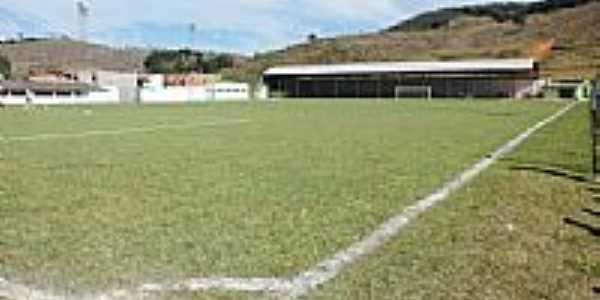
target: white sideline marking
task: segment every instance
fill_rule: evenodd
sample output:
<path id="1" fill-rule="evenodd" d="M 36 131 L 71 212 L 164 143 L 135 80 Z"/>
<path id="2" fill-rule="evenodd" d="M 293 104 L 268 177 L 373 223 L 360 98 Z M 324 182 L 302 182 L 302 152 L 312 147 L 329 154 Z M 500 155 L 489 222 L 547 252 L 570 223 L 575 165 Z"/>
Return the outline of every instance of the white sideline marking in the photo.
<path id="1" fill-rule="evenodd" d="M 381 225 L 372 233 L 362 240 L 335 254 L 330 258 L 323 261 L 313 268 L 293 278 L 294 288 L 288 293 L 281 293 L 277 295 L 279 299 L 294 300 L 305 296 L 327 282 L 337 277 L 341 271 L 362 257 L 371 253 L 382 246 L 389 240 L 397 235 L 415 219 L 448 198 L 451 194 L 464 186 L 501 158 L 513 151 L 533 134 L 560 117 L 575 107 L 578 103 L 572 103 L 555 114 L 532 127 L 471 167 L 430 195 L 407 208 L 401 213 L 393 217 Z"/>
<path id="2" fill-rule="evenodd" d="M 64 298 L 49 294 L 50 293 L 29 288 L 23 285 L 11 283 L 0 277 L 0 297 L 8 298 L 10 300 L 65 300 Z"/>
<path id="3" fill-rule="evenodd" d="M 272 278 L 202 278 L 192 279 L 170 285 L 156 284 L 146 284 L 134 291 L 116 290 L 100 295 L 91 295 L 78 297 L 68 296 L 57 296 L 48 292 L 32 289 L 25 286 L 11 283 L 0 277 L 0 296 L 6 297 L 12 300 L 121 300 L 144 299 L 147 294 L 152 293 L 183 291 L 206 291 L 213 290 L 247 292 L 260 292 L 271 293 L 264 299 L 276 299 L 294 300 L 304 297 L 324 284 L 335 278 L 346 268 L 356 262 L 360 258 L 373 252 L 397 235 L 415 219 L 448 198 L 451 194 L 464 186 L 501 158 L 513 151 L 533 134 L 565 114 L 578 104 L 572 103 L 552 116 L 538 123 L 465 171 L 433 193 L 382 224 L 372 233 L 360 241 L 324 260 L 311 269 L 290 279 Z"/>
<path id="4" fill-rule="evenodd" d="M 231 125 L 247 123 L 251 121 L 243 119 L 237 119 L 235 120 L 228 120 L 207 122 L 203 122 L 181 125 L 163 125 L 147 127 L 140 127 L 117 130 L 104 130 L 88 131 L 80 133 L 52 134 L 44 134 L 25 136 L 6 137 L 0 136 L 0 142 L 22 142 L 46 140 L 59 139 L 76 139 L 94 136 L 114 136 L 135 133 L 146 133 L 172 129 L 186 129 L 198 127 L 211 126 Z"/>
<path id="5" fill-rule="evenodd" d="M 251 278 L 247 279 L 235 278 L 198 278 L 196 279 L 191 279 L 171 285 L 153 284 L 147 284 L 142 286 L 140 290 L 144 292 L 186 291 L 197 291 L 218 290 L 222 290 L 244 292 L 278 292 L 289 291 L 293 289 L 293 283 L 289 280 L 274 278 Z"/>

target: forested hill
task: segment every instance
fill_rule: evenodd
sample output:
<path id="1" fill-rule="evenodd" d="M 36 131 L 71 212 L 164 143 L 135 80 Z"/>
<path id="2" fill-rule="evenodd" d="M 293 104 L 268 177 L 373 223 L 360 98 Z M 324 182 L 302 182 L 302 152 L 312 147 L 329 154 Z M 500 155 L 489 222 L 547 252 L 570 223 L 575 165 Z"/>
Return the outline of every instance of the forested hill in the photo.
<path id="1" fill-rule="evenodd" d="M 546 14 L 567 8 L 572 8 L 593 2 L 600 2 L 600 0 L 550 0 L 544 1 L 526 3 L 520 2 L 500 2 L 482 5 L 473 5 L 455 8 L 447 8 L 424 13 L 387 29 L 389 31 L 429 30 L 447 26 L 453 21 L 463 17 L 488 17 L 500 23 L 511 21 L 515 23 L 524 25 L 528 17 L 535 14 Z"/>

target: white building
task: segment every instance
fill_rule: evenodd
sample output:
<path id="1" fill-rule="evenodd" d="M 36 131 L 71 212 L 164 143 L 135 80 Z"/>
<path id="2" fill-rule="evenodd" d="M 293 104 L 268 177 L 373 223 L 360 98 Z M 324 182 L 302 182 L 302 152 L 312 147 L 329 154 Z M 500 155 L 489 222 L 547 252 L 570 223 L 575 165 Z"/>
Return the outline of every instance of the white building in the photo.
<path id="1" fill-rule="evenodd" d="M 132 76 L 121 74 L 110 79 L 105 73 L 94 78 L 103 84 L 99 85 L 77 82 L 45 82 L 23 81 L 0 81 L 0 103 L 7 105 L 39 104 L 44 105 L 100 104 L 137 103 L 182 103 L 220 101 L 246 101 L 250 99 L 250 86 L 245 83 L 219 82 L 203 86 L 164 86 L 164 77 L 160 75 L 151 75 L 143 87 L 138 87 Z"/>
<path id="2" fill-rule="evenodd" d="M 51 105 L 74 104 L 102 104 L 119 103 L 119 94 L 117 89 L 109 87 L 105 88 L 99 88 L 88 84 L 80 83 L 61 83 L 53 82 L 45 83 L 29 81 L 0 81 L 0 103 L 7 105 L 21 105 L 30 104 Z"/>

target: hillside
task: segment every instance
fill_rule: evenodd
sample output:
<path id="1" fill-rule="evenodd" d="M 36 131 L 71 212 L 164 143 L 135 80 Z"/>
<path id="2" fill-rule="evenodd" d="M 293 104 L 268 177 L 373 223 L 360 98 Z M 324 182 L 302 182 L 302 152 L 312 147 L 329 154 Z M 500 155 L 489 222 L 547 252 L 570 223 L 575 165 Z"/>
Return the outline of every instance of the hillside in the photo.
<path id="1" fill-rule="evenodd" d="M 422 60 L 438 60 L 486 58 L 534 57 L 540 60 L 543 74 L 557 78 L 592 77 L 600 70 L 600 31 L 596 30 L 600 20 L 600 2 L 594 1 L 571 8 L 556 9 L 551 12 L 527 14 L 520 22 L 508 21 L 501 22 L 489 16 L 477 17 L 464 15 L 458 16 L 442 26 L 432 29 L 410 30 L 391 29 L 365 35 L 345 36 L 332 39 L 320 39 L 313 42 L 293 46 L 283 50 L 256 56 L 254 60 L 239 68 L 227 70 L 225 77 L 237 80 L 257 80 L 262 70 L 272 65 L 285 64 L 334 63 L 366 61 Z"/>
<path id="2" fill-rule="evenodd" d="M 551 13 L 566 8 L 572 8 L 589 3 L 596 2 L 600 2 L 599 0 L 555 0 L 539 1 L 533 2 L 498 2 L 481 5 L 469 5 L 461 7 L 445 8 L 434 11 L 426 12 L 409 19 L 387 29 L 389 31 L 401 31 L 434 29 L 448 25 L 453 21 L 462 17 L 470 16 L 473 17 L 488 17 L 493 19 L 498 22 L 505 22 L 510 21 L 521 25 L 525 24 L 527 17 L 534 14 Z"/>
<path id="3" fill-rule="evenodd" d="M 17 43 L 8 43 L 0 44 L 0 55 L 4 55 L 11 61 L 13 70 L 13 75 L 19 77 L 25 75 L 31 69 L 71 69 L 84 69 L 88 68 L 124 71 L 143 70 L 143 61 L 147 54 L 147 51 L 136 49 L 116 49 L 105 46 L 62 39 L 49 39 L 51 40 L 28 41 Z"/>

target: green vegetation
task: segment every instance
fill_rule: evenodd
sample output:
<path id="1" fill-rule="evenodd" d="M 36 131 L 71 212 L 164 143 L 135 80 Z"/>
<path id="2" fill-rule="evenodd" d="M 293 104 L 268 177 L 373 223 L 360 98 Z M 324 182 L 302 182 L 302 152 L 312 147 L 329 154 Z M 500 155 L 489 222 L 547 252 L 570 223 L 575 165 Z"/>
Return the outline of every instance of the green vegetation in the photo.
<path id="1" fill-rule="evenodd" d="M 507 21 L 511 21 L 518 24 L 524 25 L 528 17 L 534 14 L 550 13 L 565 8 L 571 8 L 593 2 L 598 2 L 598 0 L 547 0 L 529 3 L 511 2 L 500 2 L 482 5 L 473 5 L 456 8 L 446 8 L 422 14 L 387 29 L 389 31 L 429 30 L 447 26 L 453 21 L 461 17 L 469 16 L 474 17 L 489 17 L 498 22 L 502 23 Z"/>
<path id="2" fill-rule="evenodd" d="M 0 75 L 5 78 L 10 78 L 11 72 L 11 64 L 9 60 L 5 57 L 0 55 Z"/>
<path id="3" fill-rule="evenodd" d="M 234 56 L 226 54 L 206 53 L 184 49 L 182 50 L 160 50 L 154 51 L 145 59 L 144 64 L 146 71 L 153 73 L 161 73 L 180 74 L 193 72 L 204 73 L 217 73 L 224 68 L 230 68 L 234 66 Z"/>
<path id="4" fill-rule="evenodd" d="M 202 72 L 202 53 L 189 50 L 179 50 L 175 51 L 167 50 L 160 50 L 158 51 L 154 51 L 144 60 L 144 66 L 147 71 L 151 73 L 179 73 Z"/>
<path id="5" fill-rule="evenodd" d="M 590 173 L 589 132 L 587 105 L 581 104 L 577 109 L 536 135 L 512 155 L 493 167 L 473 183 L 421 218 L 391 243 L 348 270 L 338 279 L 309 299 L 346 300 L 363 299 L 596 299 L 591 289 L 600 284 L 600 243 L 588 230 L 566 224 L 563 219 L 568 217 L 593 226 L 598 223 L 596 217 L 581 210 L 598 211 L 599 205 L 592 197 L 597 188 L 591 189 L 584 178 Z"/>
<path id="6" fill-rule="evenodd" d="M 194 277 L 229 276 L 272 277 L 289 276 L 306 269 L 327 256 L 359 239 L 384 220 L 435 188 L 529 126 L 556 111 L 562 105 L 555 103 L 484 101 L 313 101 L 294 102 L 132 107 L 52 108 L 41 110 L 8 109 L 0 112 L 0 262 L 0 275 L 62 290 L 96 289 Z M 179 129 L 71 138 L 53 138 L 51 134 L 74 134 L 93 131 L 112 131 L 180 124 Z M 242 124 L 226 123 L 234 118 L 252 121 Z M 40 136 L 38 140 L 19 140 L 15 137 Z"/>
<path id="7" fill-rule="evenodd" d="M 198 292 L 194 293 L 184 292 L 173 292 L 171 293 L 165 293 L 160 295 L 152 299 L 165 300 L 232 300 L 251 299 L 255 299 L 259 297 L 259 295 L 255 293 L 224 292 Z"/>

